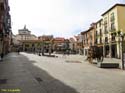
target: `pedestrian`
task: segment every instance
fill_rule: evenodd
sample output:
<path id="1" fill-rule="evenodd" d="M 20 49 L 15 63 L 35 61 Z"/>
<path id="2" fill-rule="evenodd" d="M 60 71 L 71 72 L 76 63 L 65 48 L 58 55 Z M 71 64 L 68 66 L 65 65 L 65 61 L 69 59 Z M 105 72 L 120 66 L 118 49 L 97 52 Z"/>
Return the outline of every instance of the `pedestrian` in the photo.
<path id="1" fill-rule="evenodd" d="M 20 51 L 19 47 L 17 51 L 18 53 L 19 56 Z"/>
<path id="2" fill-rule="evenodd" d="M 62 57 L 66 58 L 66 50 L 63 51 L 63 56 Z"/>
<path id="3" fill-rule="evenodd" d="M 1 61 L 3 61 L 4 54 L 2 52 L 1 55 Z"/>

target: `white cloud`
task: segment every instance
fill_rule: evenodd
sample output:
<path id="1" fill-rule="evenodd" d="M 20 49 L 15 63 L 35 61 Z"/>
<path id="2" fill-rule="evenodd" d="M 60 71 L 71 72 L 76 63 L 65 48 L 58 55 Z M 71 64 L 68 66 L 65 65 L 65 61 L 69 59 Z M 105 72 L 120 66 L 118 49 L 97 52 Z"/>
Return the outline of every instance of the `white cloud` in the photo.
<path id="1" fill-rule="evenodd" d="M 85 29 L 89 26 L 86 26 L 91 22 L 96 20 L 93 19 L 97 19 L 99 18 L 101 14 L 99 10 L 103 9 L 96 9 L 97 7 L 89 5 L 91 0 L 85 1 L 87 0 L 10 0 L 10 1 L 12 20 L 13 25 L 12 25 L 14 34 L 17 34 L 18 29 L 23 28 L 24 25 L 26 24 L 31 31 L 32 29 L 32 33 L 36 34 L 38 37 L 38 35 L 47 34 L 52 34 L 56 36 L 63 36 L 67 37 L 72 36 L 77 33 L 76 31 L 80 32 L 79 30 Z M 99 1 L 101 0 L 97 0 L 95 1 Z M 98 6 L 101 7 L 103 6 Z"/>

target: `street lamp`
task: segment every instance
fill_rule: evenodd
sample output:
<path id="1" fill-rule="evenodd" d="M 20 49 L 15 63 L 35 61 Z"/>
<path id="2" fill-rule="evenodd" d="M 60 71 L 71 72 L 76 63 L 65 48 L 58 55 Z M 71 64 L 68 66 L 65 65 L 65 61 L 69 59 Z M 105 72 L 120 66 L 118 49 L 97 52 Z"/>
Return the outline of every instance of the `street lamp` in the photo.
<path id="1" fill-rule="evenodd" d="M 123 31 L 118 31 L 120 32 L 118 33 L 122 40 L 121 42 L 122 50 L 121 48 L 122 52 L 122 68 L 124 71 L 124 53 L 123 53 L 125 50 L 123 48 L 123 44 L 125 33 L 121 32 Z"/>
<path id="2" fill-rule="evenodd" d="M 121 33 L 122 43 L 122 68 L 124 71 L 124 54 L 123 51 L 124 53 L 123 45 L 124 35 L 125 34 Z"/>

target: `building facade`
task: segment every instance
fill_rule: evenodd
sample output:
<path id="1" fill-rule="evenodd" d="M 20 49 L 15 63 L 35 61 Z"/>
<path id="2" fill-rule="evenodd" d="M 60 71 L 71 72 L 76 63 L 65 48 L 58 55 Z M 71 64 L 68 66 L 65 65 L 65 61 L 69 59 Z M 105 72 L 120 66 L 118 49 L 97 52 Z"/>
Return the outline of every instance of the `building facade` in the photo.
<path id="1" fill-rule="evenodd" d="M 88 55 L 88 50 L 91 46 L 95 46 L 95 36 L 96 28 L 96 24 L 94 23 L 92 23 L 89 29 L 83 32 L 81 32 L 82 37 L 83 35 L 83 39 L 84 53 L 82 54 L 87 55 Z"/>
<path id="2" fill-rule="evenodd" d="M 102 26 L 103 20 L 101 19 L 97 21 L 96 24 L 95 38 L 95 46 L 96 46 L 101 49 L 98 49 L 102 51 L 100 52 L 103 52 L 103 46 L 104 42 L 103 35 L 104 34 L 103 31 L 103 24 Z M 104 54 L 103 53 L 103 55 L 104 55 Z"/>
<path id="3" fill-rule="evenodd" d="M 43 36 L 39 36 L 38 39 L 39 40 L 50 41 L 54 38 L 53 35 L 41 35 Z"/>
<path id="4" fill-rule="evenodd" d="M 9 52 L 10 51 L 10 47 L 12 38 L 11 23 L 11 19 L 10 12 L 9 14 L 10 9 L 9 5 L 8 0 L 0 0 L 0 55 L 1 53 L 5 54 Z"/>
<path id="5" fill-rule="evenodd" d="M 17 36 L 16 34 L 16 39 L 20 41 L 23 40 L 37 40 L 37 37 L 35 35 L 31 34 L 31 30 L 30 32 L 26 27 L 25 25 L 23 29 L 19 29 L 18 32 Z"/>
<path id="6" fill-rule="evenodd" d="M 91 25 L 91 27 L 87 30 L 83 32 L 81 32 L 81 35 L 83 35 L 83 41 L 84 51 L 84 55 L 87 55 L 87 50 L 88 50 L 90 46 L 98 46 L 98 48 L 101 48 L 102 53 L 103 51 L 103 55 L 104 57 L 117 58 L 122 58 L 122 51 L 125 51 L 125 50 L 122 50 L 125 46 L 124 47 L 125 43 L 123 39 L 123 47 L 122 46 L 122 39 L 120 33 L 125 33 L 125 4 L 116 4 L 113 6 L 105 12 L 102 14 L 102 18 L 96 22 L 97 23 Z"/>
<path id="7" fill-rule="evenodd" d="M 103 44 L 104 55 L 105 57 L 109 56 L 107 57 L 117 58 L 121 58 L 122 51 L 121 48 L 121 38 L 119 34 L 117 33 L 121 32 L 125 32 L 125 20 L 124 22 L 125 18 L 125 4 L 116 4 L 113 6 L 108 10 L 102 14 L 103 24 L 102 22 L 103 26 L 103 30 L 104 34 L 103 33 L 104 46 Z"/>
<path id="8" fill-rule="evenodd" d="M 63 53 L 64 49 L 65 42 L 65 38 L 61 37 L 55 37 L 57 38 L 53 38 L 51 42 L 52 42 L 53 46 L 52 44 L 53 51 L 56 51 L 58 53 Z"/>
<path id="9" fill-rule="evenodd" d="M 71 53 L 74 53 L 75 54 L 77 50 L 77 43 L 75 39 L 76 38 L 71 37 L 70 39 L 69 37 L 69 48 L 71 49 Z"/>

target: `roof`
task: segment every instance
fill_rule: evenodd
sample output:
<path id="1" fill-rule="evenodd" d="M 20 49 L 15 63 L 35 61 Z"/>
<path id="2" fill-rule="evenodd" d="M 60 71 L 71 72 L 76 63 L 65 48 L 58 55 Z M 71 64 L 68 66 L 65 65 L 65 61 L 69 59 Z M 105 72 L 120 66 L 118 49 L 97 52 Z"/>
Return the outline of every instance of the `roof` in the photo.
<path id="1" fill-rule="evenodd" d="M 33 36 L 38 37 L 36 35 L 32 34 L 30 35 Z"/>
<path id="2" fill-rule="evenodd" d="M 104 19 L 100 18 L 102 19 L 99 19 L 96 23 L 96 24 L 102 21 Z"/>
<path id="3" fill-rule="evenodd" d="M 94 28 L 92 27 L 91 26 L 88 30 L 81 32 L 82 35 L 88 32 Z"/>
<path id="4" fill-rule="evenodd" d="M 119 3 L 116 4 L 109 9 L 101 15 L 103 16 L 110 11 L 117 6 L 124 6 L 125 8 L 125 4 L 117 4 Z"/>
<path id="5" fill-rule="evenodd" d="M 38 42 L 42 42 L 42 40 L 18 40 L 21 42 L 35 42 L 33 43 Z"/>
<path id="6" fill-rule="evenodd" d="M 53 37 L 53 35 L 41 35 L 43 36 L 38 36 L 39 38 L 48 37 Z"/>
<path id="7" fill-rule="evenodd" d="M 28 30 L 28 27 L 27 29 L 25 24 L 23 29 L 19 29 L 18 31 L 25 31 L 32 32 Z"/>
<path id="8" fill-rule="evenodd" d="M 68 39 L 72 42 L 75 42 L 75 39 L 73 38 Z"/>
<path id="9" fill-rule="evenodd" d="M 79 38 L 79 36 L 73 36 L 78 40 Z"/>
<path id="10" fill-rule="evenodd" d="M 94 27 L 90 27 L 87 31 L 89 32 L 90 30 L 94 29 Z"/>
<path id="11" fill-rule="evenodd" d="M 53 39 L 59 41 L 64 41 L 66 39 L 61 37 L 57 37 Z"/>
<path id="12" fill-rule="evenodd" d="M 87 30 L 80 33 L 82 34 L 82 35 L 88 32 Z"/>
<path id="13" fill-rule="evenodd" d="M 57 37 L 53 39 L 54 43 L 64 43 L 65 42 L 65 38 L 61 37 Z"/>

